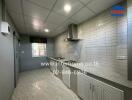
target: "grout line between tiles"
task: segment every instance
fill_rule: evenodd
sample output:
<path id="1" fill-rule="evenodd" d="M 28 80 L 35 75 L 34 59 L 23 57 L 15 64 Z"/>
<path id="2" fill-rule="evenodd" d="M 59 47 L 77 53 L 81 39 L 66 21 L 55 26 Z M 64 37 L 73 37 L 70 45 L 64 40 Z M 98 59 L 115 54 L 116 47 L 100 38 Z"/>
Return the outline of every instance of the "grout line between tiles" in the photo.
<path id="1" fill-rule="evenodd" d="M 47 20 L 53 10 L 53 9 L 55 6 L 58 0 L 56 0 L 53 5 L 51 9 L 50 10 L 49 14 L 48 15 L 45 19 L 45 22 L 47 22 Z"/>
<path id="2" fill-rule="evenodd" d="M 80 3 L 81 3 L 92 12 L 95 14 L 96 14 L 92 9 L 87 6 L 88 4 L 92 2 L 92 0 L 91 0 L 87 3 L 85 5 L 82 1 L 78 0 Z"/>
<path id="3" fill-rule="evenodd" d="M 49 8 L 42 6 L 30 0 L 25 0 L 28 2 L 41 8 L 43 8 L 49 10 L 51 10 Z"/>

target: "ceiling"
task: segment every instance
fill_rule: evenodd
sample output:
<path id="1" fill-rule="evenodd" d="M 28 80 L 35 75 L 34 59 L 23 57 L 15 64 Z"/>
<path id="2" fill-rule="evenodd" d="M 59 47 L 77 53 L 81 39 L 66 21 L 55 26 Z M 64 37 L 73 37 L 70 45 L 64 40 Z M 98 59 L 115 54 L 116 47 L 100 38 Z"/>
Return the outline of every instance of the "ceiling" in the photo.
<path id="1" fill-rule="evenodd" d="M 6 3 L 7 9 L 10 15 L 20 34 L 37 35 L 49 37 L 53 37 L 59 34 L 65 30 L 66 30 L 68 24 L 73 23 L 78 24 L 96 15 L 101 12 L 110 7 L 114 4 L 115 4 L 120 0 L 6 0 Z M 72 7 L 71 12 L 67 13 L 63 10 L 65 4 L 69 3 Z M 45 33 L 44 30 L 44 29 L 48 28 L 50 31 L 49 33 Z"/>

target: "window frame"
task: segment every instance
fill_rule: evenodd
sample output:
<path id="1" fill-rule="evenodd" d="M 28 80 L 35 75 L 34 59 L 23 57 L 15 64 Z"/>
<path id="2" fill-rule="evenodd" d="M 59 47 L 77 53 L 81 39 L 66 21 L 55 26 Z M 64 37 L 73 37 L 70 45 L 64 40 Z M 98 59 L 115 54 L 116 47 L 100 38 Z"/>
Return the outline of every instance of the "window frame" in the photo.
<path id="1" fill-rule="evenodd" d="M 31 43 L 32 52 L 32 56 L 33 58 L 38 57 L 46 57 L 47 55 L 47 47 L 46 43 Z M 38 52 L 36 54 L 33 52 Z M 44 45 L 43 46 L 43 47 L 40 46 Z M 42 53 L 43 50 L 43 55 Z M 36 48 L 35 46 L 36 44 Z M 43 48 L 43 49 L 42 50 L 42 48 Z M 38 49 L 38 50 L 37 51 L 37 49 Z"/>

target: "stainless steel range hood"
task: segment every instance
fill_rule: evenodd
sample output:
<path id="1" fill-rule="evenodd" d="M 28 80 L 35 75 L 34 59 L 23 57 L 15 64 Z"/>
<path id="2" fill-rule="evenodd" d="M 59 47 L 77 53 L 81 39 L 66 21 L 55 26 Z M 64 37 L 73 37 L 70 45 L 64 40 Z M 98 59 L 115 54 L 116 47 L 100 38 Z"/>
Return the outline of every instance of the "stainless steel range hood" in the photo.
<path id="1" fill-rule="evenodd" d="M 78 37 L 78 31 L 77 30 L 78 26 L 75 24 L 72 24 L 68 25 L 68 35 L 67 40 L 72 41 L 76 41 L 80 40 Z"/>

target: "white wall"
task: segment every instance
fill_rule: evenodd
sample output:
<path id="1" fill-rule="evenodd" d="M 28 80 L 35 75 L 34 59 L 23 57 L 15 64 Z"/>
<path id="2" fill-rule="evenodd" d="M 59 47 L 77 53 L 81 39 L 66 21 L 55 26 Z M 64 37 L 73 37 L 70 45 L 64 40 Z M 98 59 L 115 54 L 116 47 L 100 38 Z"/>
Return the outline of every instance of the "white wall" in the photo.
<path id="1" fill-rule="evenodd" d="M 10 98 L 13 92 L 14 88 L 14 57 L 13 42 L 13 35 L 11 30 L 11 34 L 7 36 L 5 36 L 0 33 L 0 100 L 10 100 Z M 2 10 L 1 12 L 2 8 L 1 10 L 2 3 L 1 5 L 1 0 L 0 1 L 0 23 L 2 20 L 2 12 L 1 14 Z M 11 22 L 9 17 L 7 15 L 7 21 L 9 22 L 11 26 L 13 25 L 12 22 Z"/>
<path id="2" fill-rule="evenodd" d="M 20 71 L 23 72 L 24 71 L 36 69 L 44 67 L 45 66 L 41 66 L 41 63 L 43 63 L 47 62 L 47 57 L 32 57 L 32 50 L 30 41 L 30 37 L 25 35 L 26 36 L 21 36 L 21 47 L 20 62 Z M 53 40 L 51 39 L 47 39 L 47 46 L 46 44 L 47 48 L 47 56 L 49 57 L 53 57 Z"/>

